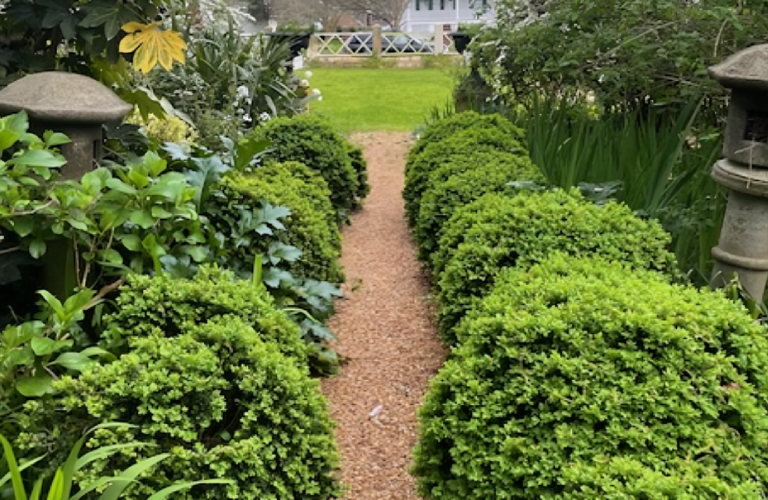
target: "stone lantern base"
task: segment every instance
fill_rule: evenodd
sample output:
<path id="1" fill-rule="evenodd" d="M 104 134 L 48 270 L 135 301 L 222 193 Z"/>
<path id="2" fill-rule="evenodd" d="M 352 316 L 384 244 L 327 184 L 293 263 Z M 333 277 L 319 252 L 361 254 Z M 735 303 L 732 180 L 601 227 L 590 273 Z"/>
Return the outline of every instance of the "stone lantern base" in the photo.
<path id="1" fill-rule="evenodd" d="M 768 278 L 768 169 L 747 166 L 727 160 L 720 160 L 713 167 L 712 176 L 718 183 L 730 189 L 727 207 L 718 246 L 711 249 L 715 264 L 711 285 L 715 287 L 723 287 L 736 276 L 753 299 L 762 300 Z"/>

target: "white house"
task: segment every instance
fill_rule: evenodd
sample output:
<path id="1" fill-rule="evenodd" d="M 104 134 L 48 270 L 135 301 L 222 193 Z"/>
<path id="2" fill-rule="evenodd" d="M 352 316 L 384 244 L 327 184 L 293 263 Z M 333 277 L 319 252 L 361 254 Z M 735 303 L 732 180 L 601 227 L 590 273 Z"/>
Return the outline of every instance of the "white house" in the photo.
<path id="1" fill-rule="evenodd" d="M 472 23 L 483 23 L 492 22 L 495 18 L 494 8 L 496 0 L 411 0 L 404 15 L 401 30 L 408 32 L 432 32 L 438 24 L 450 25 L 451 30 L 456 30 L 459 24 Z"/>

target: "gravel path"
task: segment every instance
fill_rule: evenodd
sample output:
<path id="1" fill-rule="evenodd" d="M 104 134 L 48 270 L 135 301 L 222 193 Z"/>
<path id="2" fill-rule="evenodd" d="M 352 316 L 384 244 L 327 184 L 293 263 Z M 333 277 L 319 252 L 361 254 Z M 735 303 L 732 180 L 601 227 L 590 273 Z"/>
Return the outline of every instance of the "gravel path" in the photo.
<path id="1" fill-rule="evenodd" d="M 349 500 L 416 500 L 415 481 L 408 473 L 411 463 L 411 450 L 416 440 L 416 414 L 430 379 L 442 364 L 445 354 L 431 319 L 435 316 L 424 299 L 429 292 L 428 284 L 415 257 L 415 248 L 405 222 L 402 197 L 404 160 L 410 144 L 408 133 L 370 133 L 355 135 L 354 140 L 365 148 L 372 190 L 362 210 L 354 216 L 352 225 L 344 228 L 342 259 L 348 282 L 345 288 L 348 299 L 339 301 L 336 315 L 329 324 L 339 339 L 335 347 L 347 361 L 340 376 L 323 381 L 323 390 L 330 400 L 331 414 L 338 423 L 336 435 L 342 455 L 342 479 L 349 489 L 345 498 Z"/>

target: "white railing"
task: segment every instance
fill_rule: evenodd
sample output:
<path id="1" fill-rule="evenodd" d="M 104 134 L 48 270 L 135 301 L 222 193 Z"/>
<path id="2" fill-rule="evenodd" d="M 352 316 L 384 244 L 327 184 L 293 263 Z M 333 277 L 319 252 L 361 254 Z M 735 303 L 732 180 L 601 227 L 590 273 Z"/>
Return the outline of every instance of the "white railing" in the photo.
<path id="1" fill-rule="evenodd" d="M 330 32 L 316 33 L 312 35 L 308 52 L 308 57 L 371 57 L 375 55 L 386 57 L 409 55 L 426 55 L 457 54 L 452 38 L 446 33 L 438 31 L 434 33 L 394 32 L 382 32 L 375 30 L 368 32 L 344 32 L 334 33 Z"/>

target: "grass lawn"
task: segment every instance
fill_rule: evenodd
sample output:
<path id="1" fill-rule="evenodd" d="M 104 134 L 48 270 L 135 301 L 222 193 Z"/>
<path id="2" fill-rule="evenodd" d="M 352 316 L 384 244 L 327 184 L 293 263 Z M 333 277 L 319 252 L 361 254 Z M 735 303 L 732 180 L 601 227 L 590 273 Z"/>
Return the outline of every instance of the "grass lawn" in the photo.
<path id="1" fill-rule="evenodd" d="M 434 106 L 443 107 L 449 100 L 454 84 L 452 70 L 438 69 L 385 69 L 327 68 L 323 69 L 311 69 L 310 85 L 323 93 L 323 100 L 310 103 L 311 112 L 328 117 L 332 123 L 344 132 L 365 131 L 412 131 L 424 122 L 425 118 Z M 299 70 L 296 75 L 303 76 L 304 70 Z"/>

